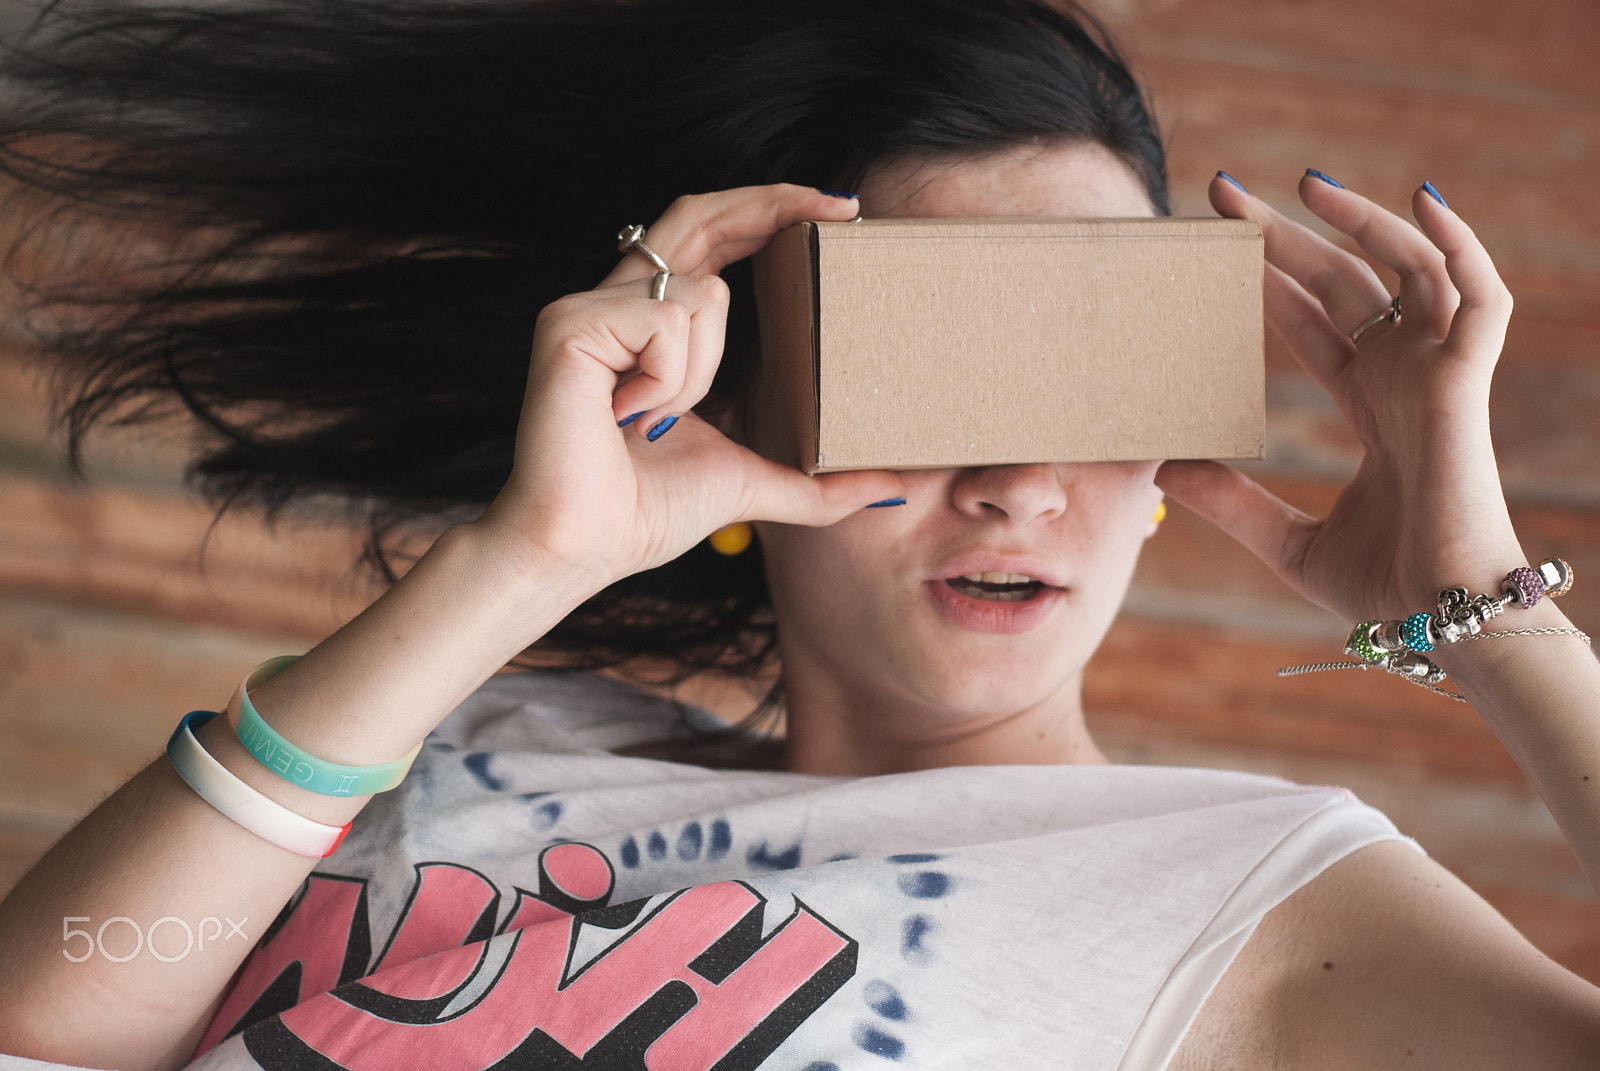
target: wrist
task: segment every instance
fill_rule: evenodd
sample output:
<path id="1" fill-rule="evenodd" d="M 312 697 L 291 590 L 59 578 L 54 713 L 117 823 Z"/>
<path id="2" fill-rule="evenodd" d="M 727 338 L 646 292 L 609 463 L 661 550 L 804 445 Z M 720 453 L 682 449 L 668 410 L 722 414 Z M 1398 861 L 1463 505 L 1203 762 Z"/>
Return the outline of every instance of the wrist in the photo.
<path id="1" fill-rule="evenodd" d="M 1450 677 L 1465 684 L 1480 677 L 1494 676 L 1513 664 L 1543 658 L 1551 645 L 1570 643 L 1583 647 L 1583 641 L 1578 635 L 1561 631 L 1575 629 L 1570 619 L 1550 599 L 1542 599 L 1539 604 L 1526 610 L 1509 611 L 1487 624 L 1474 636 L 1436 647 L 1428 656 L 1449 673 Z"/>
<path id="2" fill-rule="evenodd" d="M 282 672 L 250 690 L 259 713 L 278 734 L 328 763 L 364 767 L 394 761 L 409 753 L 439 722 L 487 679 L 598 590 L 595 579 L 586 571 L 521 553 L 514 554 L 470 524 L 447 530 L 406 574 L 373 605 Z"/>
<path id="3" fill-rule="evenodd" d="M 572 610 L 619 578 L 598 560 L 560 554 L 532 535 L 508 534 L 499 526 L 482 519 L 447 529 L 419 563 L 449 574 L 462 596 L 501 621 L 513 654 L 524 649 Z"/>
<path id="4" fill-rule="evenodd" d="M 1435 540 L 1423 560 L 1410 570 L 1406 593 L 1409 608 L 1407 612 L 1433 611 L 1441 591 L 1452 588 L 1465 588 L 1473 596 L 1483 591 L 1498 596 L 1504 579 L 1511 570 L 1523 566 L 1536 564 L 1539 558 L 1530 559 L 1508 524 L 1505 531 L 1491 533 L 1474 532 L 1475 538 Z"/>
<path id="5" fill-rule="evenodd" d="M 572 608 L 631 572 L 612 563 L 605 553 L 605 532 L 597 530 L 598 525 L 529 524 L 523 511 L 496 500 L 481 516 L 447 531 L 434 546 L 435 550 L 448 550 L 461 560 L 476 559 L 477 565 L 524 599 L 547 591 L 570 594 Z"/>

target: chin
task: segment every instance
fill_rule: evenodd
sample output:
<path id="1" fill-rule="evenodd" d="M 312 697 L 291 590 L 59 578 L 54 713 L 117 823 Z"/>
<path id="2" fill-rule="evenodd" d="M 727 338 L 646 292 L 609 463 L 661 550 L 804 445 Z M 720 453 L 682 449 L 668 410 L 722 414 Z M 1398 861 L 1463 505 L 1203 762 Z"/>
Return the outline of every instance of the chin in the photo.
<path id="1" fill-rule="evenodd" d="M 915 682 L 908 682 L 912 699 L 925 707 L 938 709 L 965 720 L 998 720 L 1050 701 L 1067 689 L 1076 690 L 1082 670 L 1055 662 L 1037 652 L 969 652 L 943 652 L 925 661 L 926 669 Z"/>

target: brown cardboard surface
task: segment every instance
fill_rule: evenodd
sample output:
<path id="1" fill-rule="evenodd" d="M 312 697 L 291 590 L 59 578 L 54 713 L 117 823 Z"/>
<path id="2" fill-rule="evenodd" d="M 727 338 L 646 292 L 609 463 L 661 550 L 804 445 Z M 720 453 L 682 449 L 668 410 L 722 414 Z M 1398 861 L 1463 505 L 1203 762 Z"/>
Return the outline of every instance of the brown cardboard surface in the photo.
<path id="1" fill-rule="evenodd" d="M 815 229 L 804 225 L 788 228 L 774 237 L 753 262 L 762 357 L 762 368 L 755 418 L 749 421 L 750 447 L 767 457 L 795 465 L 805 471 L 815 471 L 817 436 Z"/>
<path id="2" fill-rule="evenodd" d="M 764 368 L 757 450 L 811 472 L 861 468 L 949 467 L 1046 461 L 1260 457 L 1265 439 L 1261 229 L 1247 220 L 1157 219 L 868 220 L 857 223 L 804 223 L 775 237 L 755 265 Z"/>

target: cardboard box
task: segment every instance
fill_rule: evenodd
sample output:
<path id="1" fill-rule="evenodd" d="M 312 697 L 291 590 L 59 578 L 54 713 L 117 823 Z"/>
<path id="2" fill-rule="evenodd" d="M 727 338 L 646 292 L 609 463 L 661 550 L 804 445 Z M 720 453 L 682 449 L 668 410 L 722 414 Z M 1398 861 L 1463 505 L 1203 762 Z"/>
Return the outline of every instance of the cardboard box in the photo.
<path id="1" fill-rule="evenodd" d="M 1261 230 L 1253 222 L 1211 219 L 1006 219 L 876 219 L 853 223 L 805 223 L 778 234 L 754 263 L 764 371 L 750 430 L 756 450 L 810 473 L 848 469 L 951 467 L 1015 463 L 1168 458 L 1260 458 L 1265 442 Z"/>

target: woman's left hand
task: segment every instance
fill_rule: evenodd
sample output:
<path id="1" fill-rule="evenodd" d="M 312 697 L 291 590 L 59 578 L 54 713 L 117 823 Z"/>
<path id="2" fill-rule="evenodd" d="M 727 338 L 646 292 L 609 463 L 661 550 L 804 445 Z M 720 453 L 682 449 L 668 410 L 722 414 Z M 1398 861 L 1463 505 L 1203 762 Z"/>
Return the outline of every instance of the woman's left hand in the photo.
<path id="1" fill-rule="evenodd" d="M 1364 447 L 1362 465 L 1322 520 L 1291 507 L 1236 470 L 1214 461 L 1169 461 L 1156 476 L 1163 490 L 1237 539 L 1305 597 L 1353 621 L 1431 611 L 1440 588 L 1460 585 L 1494 592 L 1506 571 L 1525 562 L 1507 513 L 1490 439 L 1488 404 L 1491 376 L 1503 344 L 1513 300 L 1473 231 L 1426 187 L 1415 191 L 1411 206 L 1420 229 L 1362 197 L 1307 173 L 1298 190 L 1308 208 L 1400 277 L 1400 322 L 1379 322 L 1353 342 L 1351 332 L 1390 303 L 1390 292 L 1367 264 L 1219 177 L 1210 185 L 1211 202 L 1222 216 L 1256 220 L 1264 230 L 1266 316 L 1308 373 L 1331 395 Z"/>

